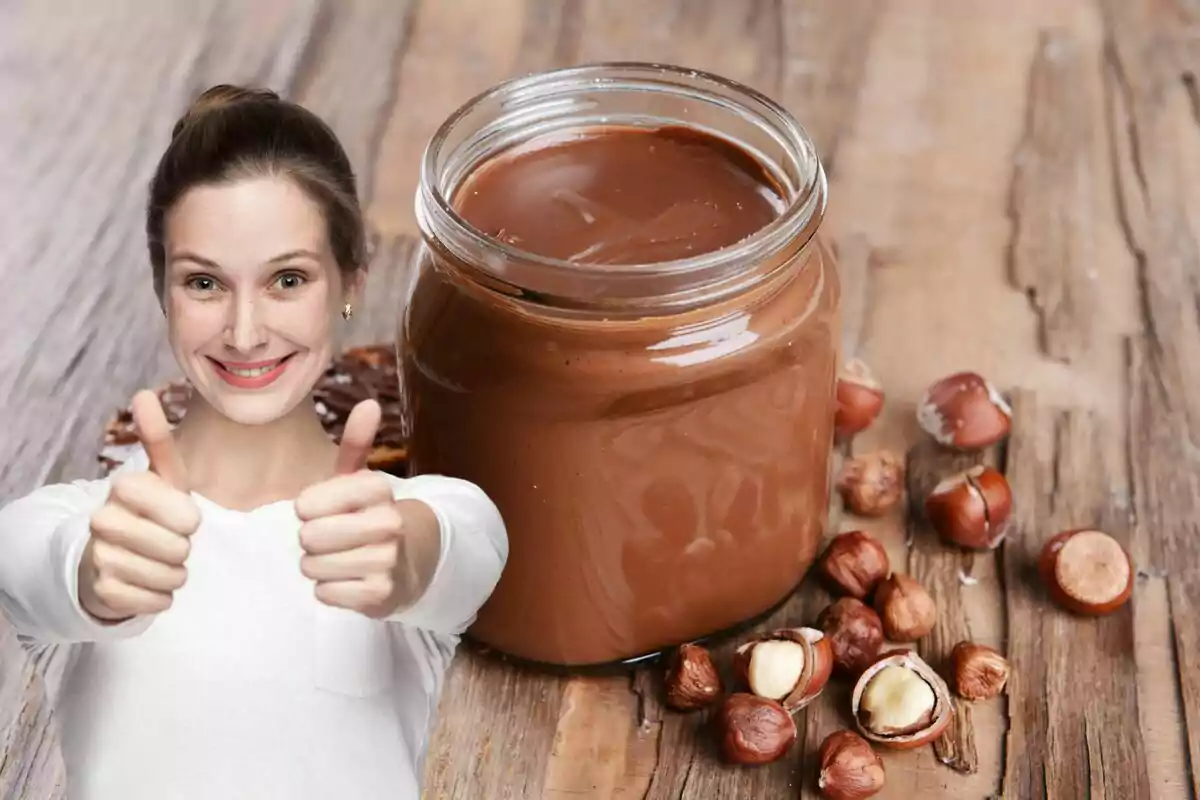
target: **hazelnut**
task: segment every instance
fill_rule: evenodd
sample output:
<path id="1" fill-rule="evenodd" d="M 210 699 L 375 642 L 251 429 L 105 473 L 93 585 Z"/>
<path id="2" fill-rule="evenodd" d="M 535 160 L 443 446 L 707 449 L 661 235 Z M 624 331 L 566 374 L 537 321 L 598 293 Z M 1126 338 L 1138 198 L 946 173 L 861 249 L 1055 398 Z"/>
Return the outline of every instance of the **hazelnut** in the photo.
<path id="1" fill-rule="evenodd" d="M 883 645 L 884 637 L 881 620 L 874 610 L 856 598 L 842 598 L 827 607 L 818 618 L 817 626 L 824 631 L 831 647 L 835 667 L 842 673 L 848 675 L 857 675 L 877 657 Z"/>
<path id="2" fill-rule="evenodd" d="M 1081 529 L 1061 532 L 1044 544 L 1039 561 L 1039 571 L 1053 599 L 1061 606 L 1076 613 L 1088 615 L 1101 615 L 1111 613 L 1125 604 L 1133 593 L 1134 569 L 1129 555 L 1114 538 L 1098 530 Z"/>
<path id="3" fill-rule="evenodd" d="M 870 741 L 895 749 L 907 749 L 929 743 L 941 735 L 949 724 L 953 711 L 948 687 L 938 674 L 914 652 L 889 653 L 866 668 L 855 685 L 852 696 L 852 709 L 859 731 Z"/>
<path id="4" fill-rule="evenodd" d="M 859 359 L 852 359 L 844 365 L 837 379 L 836 392 L 835 433 L 840 438 L 851 437 L 869 427 L 879 415 L 884 403 L 884 392 L 865 363 Z"/>
<path id="5" fill-rule="evenodd" d="M 876 451 L 845 461 L 837 481 L 837 487 L 845 502 L 852 512 L 860 516 L 873 517 L 882 516 L 899 502 L 903 494 L 905 466 L 902 457 L 890 451 Z"/>
<path id="6" fill-rule="evenodd" d="M 723 691 L 722 681 L 710 653 L 704 647 L 693 644 L 684 644 L 677 649 L 668 663 L 665 679 L 665 698 L 668 706 L 679 711 L 690 711 L 702 708 L 712 703 Z"/>
<path id="7" fill-rule="evenodd" d="M 1000 472 L 990 466 L 980 465 L 945 479 L 938 483 L 925 500 L 925 511 L 930 523 L 943 539 L 965 548 L 984 550 L 996 548 L 1005 538 L 1011 527 L 1013 498 L 1008 482 Z"/>
<path id="8" fill-rule="evenodd" d="M 973 372 L 960 372 L 941 379 L 928 388 L 917 406 L 917 418 L 921 428 L 943 446 L 961 450 L 974 450 L 984 448 L 1007 437 L 1011 425 L 1012 411 L 995 387 L 983 377 Z"/>
<path id="9" fill-rule="evenodd" d="M 829 735 L 823 742 L 819 750 L 820 769 L 818 787 L 821 796 L 830 800 L 859 800 L 876 795 L 884 787 L 885 775 L 883 761 L 864 738 L 849 730 L 839 730 Z"/>
<path id="10" fill-rule="evenodd" d="M 793 718 L 779 702 L 747 693 L 733 693 L 725 700 L 714 720 L 718 735 L 721 755 L 726 761 L 737 764 L 752 765 L 762 764 L 777 760 L 787 753 L 797 738 L 797 731 Z"/>
<path id="11" fill-rule="evenodd" d="M 806 706 L 821 693 L 829 679 L 833 664 L 832 650 L 823 632 L 810 628 L 776 630 L 759 639 L 743 644 L 735 653 L 733 666 L 735 674 L 756 695 L 779 701 L 791 714 Z"/>
<path id="12" fill-rule="evenodd" d="M 890 573 L 890 562 L 886 551 L 881 543 L 863 531 L 856 530 L 839 534 L 828 545 L 818 564 L 818 572 L 833 591 L 863 600 L 871 594 L 878 583 Z"/>
<path id="13" fill-rule="evenodd" d="M 937 621 L 937 606 L 930 594 L 918 581 L 907 575 L 894 573 L 880 584 L 876 592 L 874 605 L 882 623 L 883 631 L 887 639 L 894 642 L 912 642 L 925 636 L 931 631 Z"/>
<path id="14" fill-rule="evenodd" d="M 953 681 L 956 693 L 967 700 L 978 700 L 991 698 L 1002 692 L 1009 676 L 1009 665 L 1005 658 L 995 649 L 963 640 L 955 646 L 951 654 Z"/>

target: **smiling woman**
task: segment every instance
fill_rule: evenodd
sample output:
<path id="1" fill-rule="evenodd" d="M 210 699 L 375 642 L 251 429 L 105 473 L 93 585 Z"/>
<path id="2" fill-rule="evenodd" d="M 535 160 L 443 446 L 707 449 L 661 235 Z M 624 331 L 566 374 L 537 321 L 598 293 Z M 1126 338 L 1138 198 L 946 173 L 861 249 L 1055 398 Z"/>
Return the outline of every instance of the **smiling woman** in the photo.
<path id="1" fill-rule="evenodd" d="M 369 468 L 383 420 L 380 402 L 364 399 L 347 412 L 335 444 L 313 396 L 327 374 L 364 278 L 364 231 L 352 169 L 334 133 L 312 113 L 269 92 L 220 85 L 203 94 L 177 125 L 151 185 L 146 227 L 155 290 L 166 320 L 168 342 L 189 386 L 185 409 L 164 409 L 165 398 L 146 390 L 134 396 L 129 419 L 137 443 L 118 468 L 102 479 L 44 486 L 0 510 L 0 608 L 19 631 L 35 641 L 86 643 L 65 677 L 57 710 L 70 799 L 135 800 L 142 798 L 415 798 L 445 671 L 462 634 L 495 586 L 508 556 L 506 529 L 492 501 L 473 483 L 433 474 L 406 479 Z"/>

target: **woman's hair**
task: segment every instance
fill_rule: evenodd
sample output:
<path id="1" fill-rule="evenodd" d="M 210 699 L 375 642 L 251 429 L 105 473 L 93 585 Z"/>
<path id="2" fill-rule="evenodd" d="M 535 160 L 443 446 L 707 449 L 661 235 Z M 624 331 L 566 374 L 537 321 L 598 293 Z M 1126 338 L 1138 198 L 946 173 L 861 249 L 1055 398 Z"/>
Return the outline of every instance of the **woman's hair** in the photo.
<path id="1" fill-rule="evenodd" d="M 301 106 L 282 100 L 274 91 L 221 84 L 202 93 L 174 126 L 171 142 L 162 157 L 150 185 L 146 230 L 156 295 L 162 297 L 165 266 L 164 221 L 169 210 L 188 190 L 200 185 L 214 185 L 241 179 L 276 175 L 290 178 L 320 206 L 327 224 L 330 246 L 344 276 L 366 265 L 365 231 L 354 172 L 345 152 L 333 131 L 319 117 Z"/>

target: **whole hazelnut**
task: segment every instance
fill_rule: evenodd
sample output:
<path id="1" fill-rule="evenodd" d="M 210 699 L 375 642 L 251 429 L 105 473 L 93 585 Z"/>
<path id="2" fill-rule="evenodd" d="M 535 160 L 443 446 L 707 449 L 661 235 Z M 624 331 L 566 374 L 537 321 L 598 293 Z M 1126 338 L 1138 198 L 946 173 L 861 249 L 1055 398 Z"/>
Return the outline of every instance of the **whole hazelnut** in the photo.
<path id="1" fill-rule="evenodd" d="M 750 690 L 753 694 L 780 702 L 789 713 L 794 713 L 808 705 L 822 692 L 831 674 L 833 663 L 832 650 L 828 640 L 822 631 L 810 628 L 777 629 L 760 638 L 744 644 L 737 649 L 733 661 L 733 672 Z"/>
<path id="2" fill-rule="evenodd" d="M 838 377 L 836 387 L 835 433 L 840 438 L 844 439 L 853 436 L 869 427 L 879 415 L 884 403 L 884 392 L 865 363 L 859 359 L 852 359 L 845 364 Z"/>
<path id="3" fill-rule="evenodd" d="M 835 668 L 841 673 L 847 675 L 857 675 L 877 657 L 883 645 L 884 635 L 881 620 L 874 610 L 859 600 L 847 597 L 839 599 L 825 609 L 818 618 L 817 625 L 827 636 L 832 652 Z"/>
<path id="4" fill-rule="evenodd" d="M 931 595 L 917 580 L 907 575 L 894 573 L 878 585 L 875 598 L 875 608 L 879 615 L 886 638 L 894 642 L 912 642 L 925 636 L 932 630 L 937 620 L 937 607 Z"/>
<path id="5" fill-rule="evenodd" d="M 829 735 L 823 742 L 819 750 L 820 768 L 818 787 L 821 796 L 830 800 L 859 800 L 876 795 L 884 786 L 885 774 L 883 761 L 864 738 L 851 731 L 839 730 Z"/>
<path id="6" fill-rule="evenodd" d="M 719 697 L 723 690 L 722 680 L 709 651 L 700 645 L 684 644 L 673 653 L 668 663 L 665 679 L 665 699 L 668 706 L 679 711 L 691 711 L 706 707 Z"/>
<path id="7" fill-rule="evenodd" d="M 863 531 L 856 530 L 838 534 L 830 543 L 818 563 L 818 571 L 828 585 L 836 592 L 863 600 L 871 594 L 878 583 L 890 573 L 890 562 L 886 551 L 881 543 Z"/>
<path id="8" fill-rule="evenodd" d="M 943 539 L 965 548 L 982 550 L 993 549 L 1003 542 L 1012 526 L 1011 514 L 1013 503 L 1011 489 L 1004 475 L 990 466 L 980 465 L 944 479 L 936 485 L 925 500 L 925 511 L 931 525 Z"/>
<path id="9" fill-rule="evenodd" d="M 927 389 L 917 406 L 917 418 L 921 428 L 943 446 L 961 450 L 976 450 L 998 442 L 1008 435 L 1011 425 L 1012 411 L 996 388 L 983 377 L 973 372 L 959 372 L 937 381 Z"/>
<path id="10" fill-rule="evenodd" d="M 866 517 L 878 517 L 884 515 L 899 502 L 903 494 L 905 469 L 903 457 L 890 451 L 882 450 L 864 454 L 846 461 L 837 479 L 837 488 L 847 506 L 855 514 Z"/>
<path id="11" fill-rule="evenodd" d="M 1135 572 L 1129 554 L 1114 538 L 1098 530 L 1081 529 L 1061 532 L 1044 544 L 1039 560 L 1039 571 L 1054 601 L 1063 607 L 1078 614 L 1099 615 L 1111 613 L 1125 604 L 1132 594 Z"/>
<path id="12" fill-rule="evenodd" d="M 953 711 L 952 699 L 947 686 L 938 674 L 914 652 L 905 651 L 886 655 L 867 667 L 858 680 L 852 694 L 851 706 L 860 733 L 870 741 L 892 748 L 905 749 L 926 744 L 941 735 L 949 724 Z"/>
<path id="13" fill-rule="evenodd" d="M 1009 665 L 1006 659 L 997 651 L 992 648 L 967 641 L 961 641 L 952 649 L 951 662 L 954 687 L 957 694 L 967 700 L 978 700 L 991 698 L 1002 692 L 1009 676 Z"/>
<path id="14" fill-rule="evenodd" d="M 722 758 L 731 763 L 750 765 L 762 764 L 777 760 L 786 754 L 796 740 L 797 731 L 793 718 L 779 702 L 747 693 L 735 693 L 728 696 L 714 719 Z"/>

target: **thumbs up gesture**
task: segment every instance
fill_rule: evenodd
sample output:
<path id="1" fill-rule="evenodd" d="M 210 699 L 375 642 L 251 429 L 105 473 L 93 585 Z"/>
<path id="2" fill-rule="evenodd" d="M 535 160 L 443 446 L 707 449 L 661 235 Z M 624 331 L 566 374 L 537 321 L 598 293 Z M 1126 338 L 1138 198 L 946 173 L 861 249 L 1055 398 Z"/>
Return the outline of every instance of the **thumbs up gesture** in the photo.
<path id="1" fill-rule="evenodd" d="M 153 391 L 143 390 L 133 397 L 132 412 L 137 433 L 149 457 L 149 471 L 114 475 L 108 499 L 90 518 L 90 536 L 79 567 L 79 600 L 86 612 L 99 619 L 109 621 L 162 612 L 171 606 L 173 594 L 185 584 L 187 573 L 184 565 L 190 551 L 190 537 L 200 525 L 200 510 L 190 495 L 186 470 L 161 403 Z"/>
<path id="2" fill-rule="evenodd" d="M 301 572 L 315 583 L 316 598 L 327 605 L 349 609 L 377 618 L 390 615 L 406 592 L 401 580 L 403 548 L 401 505 L 395 501 L 391 484 L 383 474 L 364 468 L 380 424 L 382 411 L 376 400 L 365 400 L 355 406 L 347 420 L 338 453 L 335 477 L 305 489 L 295 501 L 296 512 L 302 523 L 299 534 L 304 554 L 301 563 Z"/>

